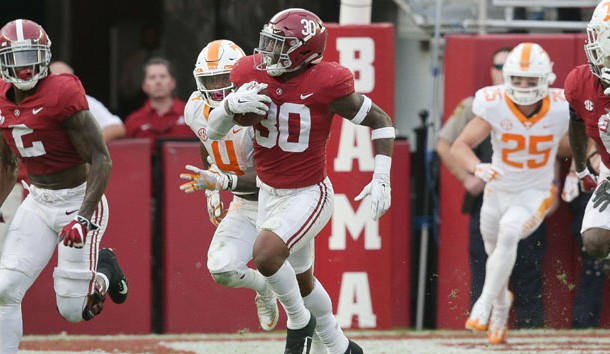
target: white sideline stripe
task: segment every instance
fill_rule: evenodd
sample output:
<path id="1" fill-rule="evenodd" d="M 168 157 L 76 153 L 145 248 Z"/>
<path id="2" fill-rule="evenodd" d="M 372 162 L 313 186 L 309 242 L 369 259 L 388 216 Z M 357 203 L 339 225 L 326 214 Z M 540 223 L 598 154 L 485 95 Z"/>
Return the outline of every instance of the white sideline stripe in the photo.
<path id="1" fill-rule="evenodd" d="M 509 330 L 508 345 L 490 346 L 487 342 L 486 334 L 472 334 L 466 331 L 346 331 L 347 336 L 355 340 L 368 353 L 399 354 L 446 354 L 529 353 L 534 354 L 541 353 L 574 354 L 587 353 L 600 354 L 609 352 L 610 344 L 610 331 L 606 330 Z M 167 348 L 167 352 L 187 351 L 197 354 L 215 353 L 222 354 L 237 353 L 264 354 L 282 352 L 285 335 L 282 331 L 267 333 L 200 334 L 164 335 L 117 335 L 101 336 L 79 335 L 24 336 L 21 342 L 23 347 L 28 348 L 28 342 L 36 342 L 39 348 L 42 341 L 50 341 L 49 346 L 66 345 L 66 341 L 92 343 L 85 351 L 59 351 L 60 347 L 42 351 L 22 350 L 21 354 L 82 354 L 86 353 L 97 354 L 106 352 L 99 348 L 95 348 L 95 343 L 91 339 L 114 342 L 112 354 L 133 353 L 137 348 L 138 343 L 132 344 L 127 342 L 144 340 L 157 341 L 158 348 Z"/>

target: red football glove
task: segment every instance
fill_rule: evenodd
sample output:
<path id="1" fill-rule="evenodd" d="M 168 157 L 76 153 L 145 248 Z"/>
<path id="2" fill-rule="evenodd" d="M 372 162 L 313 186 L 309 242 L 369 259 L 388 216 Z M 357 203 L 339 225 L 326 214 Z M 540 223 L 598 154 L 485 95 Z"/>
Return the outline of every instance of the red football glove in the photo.
<path id="1" fill-rule="evenodd" d="M 77 215 L 70 223 L 64 226 L 59 234 L 59 239 L 62 240 L 63 238 L 63 243 L 65 246 L 77 248 L 82 248 L 86 240 L 87 233 L 96 229 L 100 227 L 84 217 Z"/>
<path id="2" fill-rule="evenodd" d="M 590 173 L 588 169 L 584 169 L 586 170 L 576 172 L 577 177 L 580 179 L 580 186 L 582 191 L 585 192 L 590 192 L 594 191 L 597 186 L 596 176 Z"/>

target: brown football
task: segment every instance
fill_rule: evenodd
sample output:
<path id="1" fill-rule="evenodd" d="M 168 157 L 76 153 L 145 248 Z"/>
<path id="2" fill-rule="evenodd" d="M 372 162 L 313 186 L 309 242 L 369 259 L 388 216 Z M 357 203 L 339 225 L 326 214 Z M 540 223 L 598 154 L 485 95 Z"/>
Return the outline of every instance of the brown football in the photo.
<path id="1" fill-rule="evenodd" d="M 240 114 L 235 114 L 233 118 L 234 122 L 238 125 L 243 126 L 253 126 L 257 124 L 261 121 L 266 118 L 266 114 L 261 115 L 251 112 L 250 113 Z M 264 89 L 258 93 L 266 96 L 268 90 Z"/>
<path id="2" fill-rule="evenodd" d="M 234 122 L 238 125 L 243 126 L 253 126 L 257 124 L 261 121 L 266 118 L 266 115 L 261 115 L 251 112 L 250 113 L 240 114 L 235 114 L 233 118 Z"/>

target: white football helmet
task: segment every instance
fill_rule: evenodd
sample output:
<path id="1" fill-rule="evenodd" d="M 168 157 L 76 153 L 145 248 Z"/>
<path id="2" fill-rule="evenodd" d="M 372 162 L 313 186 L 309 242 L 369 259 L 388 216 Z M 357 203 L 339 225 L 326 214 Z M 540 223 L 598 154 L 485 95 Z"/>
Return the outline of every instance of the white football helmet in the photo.
<path id="1" fill-rule="evenodd" d="M 36 23 L 32 21 L 24 19 L 20 19 L 9 22 L 0 29 L 0 71 L 3 80 L 11 83 L 21 90 L 29 90 L 33 88 L 39 80 L 47 76 L 48 72 L 48 66 L 51 59 L 51 41 L 42 27 Z"/>
<path id="2" fill-rule="evenodd" d="M 503 69 L 503 73 L 507 95 L 511 98 L 514 103 L 521 105 L 530 105 L 542 99 L 547 96 L 549 85 L 553 83 L 556 77 L 552 70 L 553 64 L 545 50 L 538 44 L 529 42 L 525 42 L 518 45 L 510 52 L 506 59 Z M 532 87 L 522 87 L 513 85 L 511 77 L 533 77 L 538 78 L 538 82 L 536 86 Z"/>
<path id="3" fill-rule="evenodd" d="M 587 27 L 587 39 L 584 48 L 589 64 L 591 72 L 603 81 L 610 84 L 610 1 L 604 0 L 598 4 Z"/>
<path id="4" fill-rule="evenodd" d="M 222 39 L 210 42 L 199 54 L 195 66 L 193 73 L 198 89 L 211 107 L 217 107 L 224 98 L 227 95 L 234 89 L 234 85 L 229 81 L 229 75 L 235 64 L 240 59 L 246 55 L 241 48 L 231 41 Z M 213 85 L 215 80 L 221 80 L 226 82 L 225 86 L 219 87 Z"/>

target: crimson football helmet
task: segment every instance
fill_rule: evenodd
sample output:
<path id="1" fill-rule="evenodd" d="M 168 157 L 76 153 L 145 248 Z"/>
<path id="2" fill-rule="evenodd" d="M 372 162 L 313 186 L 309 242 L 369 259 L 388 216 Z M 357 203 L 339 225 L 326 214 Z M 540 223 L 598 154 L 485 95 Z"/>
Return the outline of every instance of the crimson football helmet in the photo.
<path id="1" fill-rule="evenodd" d="M 592 17 L 587 26 L 587 39 L 584 47 L 590 68 L 592 73 L 606 83 L 610 84 L 610 1 L 604 0 L 599 3 L 593 12 Z"/>
<path id="2" fill-rule="evenodd" d="M 51 59 L 51 50 L 50 52 L 51 41 L 42 27 L 33 21 L 23 19 L 19 19 L 10 22 L 0 29 L 0 70 L 3 80 L 11 83 L 21 90 L 29 90 L 33 88 L 39 80 L 47 76 L 48 72 L 48 66 Z"/>
<path id="3" fill-rule="evenodd" d="M 221 39 L 210 42 L 200 53 L 198 56 L 193 73 L 198 89 L 211 107 L 217 107 L 224 98 L 227 95 L 235 88 L 229 79 L 229 75 L 235 64 L 239 59 L 245 56 L 243 50 L 236 44 L 228 40 Z"/>
<path id="4" fill-rule="evenodd" d="M 318 16 L 311 12 L 300 8 L 291 8 L 277 13 L 263 28 L 260 34 L 259 46 L 254 51 L 255 69 L 266 71 L 270 76 L 277 76 L 297 70 L 307 64 L 316 64 L 321 61 L 325 50 L 328 33 L 326 28 Z"/>

